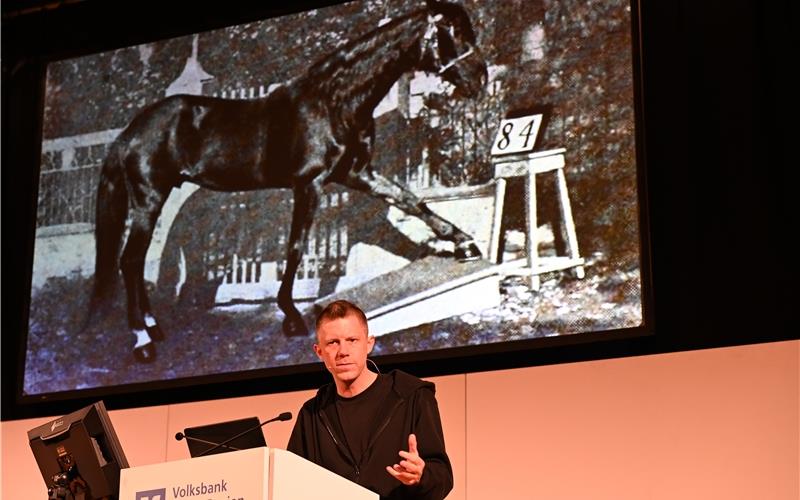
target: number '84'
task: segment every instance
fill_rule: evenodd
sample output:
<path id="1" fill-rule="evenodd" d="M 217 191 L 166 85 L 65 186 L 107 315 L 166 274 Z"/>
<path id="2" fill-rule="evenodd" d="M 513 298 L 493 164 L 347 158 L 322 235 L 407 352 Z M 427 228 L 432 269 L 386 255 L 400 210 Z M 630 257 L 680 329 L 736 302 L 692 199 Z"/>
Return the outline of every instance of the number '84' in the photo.
<path id="1" fill-rule="evenodd" d="M 510 122 L 504 124 L 501 130 L 501 134 L 502 136 L 496 145 L 498 149 L 503 150 L 509 147 L 512 141 L 511 134 L 514 128 L 514 124 Z M 532 119 L 524 126 L 518 135 L 518 137 L 524 137 L 524 142 L 521 148 L 527 148 L 531 137 L 534 131 L 534 120 Z"/>

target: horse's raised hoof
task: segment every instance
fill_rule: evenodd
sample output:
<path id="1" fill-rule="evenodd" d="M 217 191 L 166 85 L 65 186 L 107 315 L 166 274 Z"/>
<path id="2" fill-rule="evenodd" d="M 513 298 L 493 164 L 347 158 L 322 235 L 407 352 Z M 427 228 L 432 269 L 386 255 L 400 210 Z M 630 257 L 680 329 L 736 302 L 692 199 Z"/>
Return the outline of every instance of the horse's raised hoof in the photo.
<path id="1" fill-rule="evenodd" d="M 282 324 L 283 331 L 285 335 L 290 337 L 299 336 L 308 336 L 308 330 L 304 322 L 301 318 L 293 319 L 286 317 Z"/>
<path id="2" fill-rule="evenodd" d="M 156 358 L 156 349 L 154 343 L 150 342 L 142 346 L 135 347 L 133 351 L 134 358 L 139 362 L 145 364 L 154 362 Z"/>
<path id="3" fill-rule="evenodd" d="M 156 325 L 146 327 L 146 330 L 150 338 L 155 341 L 162 341 L 166 338 L 163 332 L 160 328 L 158 324 L 154 324 Z"/>
<path id="4" fill-rule="evenodd" d="M 463 262 L 471 261 L 481 259 L 482 255 L 478 247 L 473 241 L 469 241 L 458 245 L 455 250 L 455 257 L 458 261 Z"/>

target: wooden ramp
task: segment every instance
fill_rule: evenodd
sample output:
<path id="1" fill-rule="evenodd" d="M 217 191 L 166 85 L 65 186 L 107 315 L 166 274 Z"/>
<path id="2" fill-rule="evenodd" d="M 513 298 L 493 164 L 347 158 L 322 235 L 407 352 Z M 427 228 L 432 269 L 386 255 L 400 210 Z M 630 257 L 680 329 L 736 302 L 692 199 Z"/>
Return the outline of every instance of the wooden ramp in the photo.
<path id="1" fill-rule="evenodd" d="M 500 270 L 503 266 L 493 265 L 485 260 L 459 262 L 451 258 L 427 257 L 410 263 L 401 269 L 381 275 L 355 287 L 320 298 L 314 304 L 319 311 L 330 302 L 341 299 L 353 302 L 364 310 L 369 321 L 370 334 L 377 336 L 466 313 L 499 306 L 501 299 L 499 291 Z"/>

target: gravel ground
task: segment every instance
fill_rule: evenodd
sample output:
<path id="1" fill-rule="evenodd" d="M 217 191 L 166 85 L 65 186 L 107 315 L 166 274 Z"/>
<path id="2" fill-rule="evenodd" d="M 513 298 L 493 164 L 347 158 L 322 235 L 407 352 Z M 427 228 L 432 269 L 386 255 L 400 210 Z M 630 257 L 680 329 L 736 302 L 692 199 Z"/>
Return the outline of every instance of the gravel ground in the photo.
<path id="1" fill-rule="evenodd" d="M 32 301 L 32 311 L 24 385 L 25 393 L 30 395 L 140 382 L 148 382 L 317 362 L 312 350 L 313 336 L 288 338 L 281 331 L 282 314 L 274 303 L 240 306 L 208 310 L 164 307 L 154 300 L 154 308 L 167 338 L 158 344 L 158 357 L 153 364 L 141 365 L 132 358 L 133 337 L 126 329 L 124 309 L 120 303 L 111 319 L 82 328 L 84 320 L 76 311 L 85 311 L 90 280 L 75 278 L 52 280 Z M 599 256 L 587 259 L 585 279 L 575 279 L 570 272 L 545 274 L 539 291 L 531 291 L 522 277 L 507 277 L 501 281 L 502 302 L 498 307 L 453 317 L 419 327 L 377 337 L 374 355 L 381 355 L 493 343 L 632 327 L 641 322 L 639 269 L 618 270 Z M 307 323 L 311 324 L 313 306 L 306 304 Z"/>

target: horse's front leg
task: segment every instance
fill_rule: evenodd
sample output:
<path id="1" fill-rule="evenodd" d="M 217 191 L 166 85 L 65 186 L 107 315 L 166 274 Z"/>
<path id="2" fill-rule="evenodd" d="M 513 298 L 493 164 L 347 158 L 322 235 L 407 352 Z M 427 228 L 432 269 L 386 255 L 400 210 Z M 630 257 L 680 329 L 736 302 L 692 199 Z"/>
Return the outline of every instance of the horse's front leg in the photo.
<path id="1" fill-rule="evenodd" d="M 283 331 L 288 336 L 303 336 L 308 334 L 308 330 L 302 317 L 294 304 L 293 297 L 293 287 L 297 270 L 307 245 L 309 231 L 313 222 L 313 216 L 318 206 L 321 187 L 316 182 L 294 188 L 294 204 L 290 235 L 288 245 L 286 265 L 278 294 L 278 305 L 285 315 L 283 323 Z"/>
<path id="2" fill-rule="evenodd" d="M 378 197 L 408 214 L 423 220 L 433 232 L 437 238 L 451 242 L 455 245 L 454 254 L 457 259 L 461 261 L 477 260 L 482 256 L 473 238 L 450 222 L 431 211 L 423 201 L 407 189 L 381 176 L 370 169 L 365 169 L 358 174 L 354 174 L 348 177 L 345 182 L 347 186 L 370 194 Z"/>

